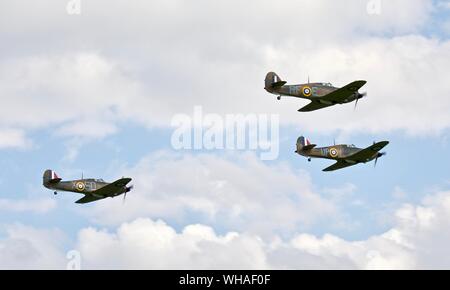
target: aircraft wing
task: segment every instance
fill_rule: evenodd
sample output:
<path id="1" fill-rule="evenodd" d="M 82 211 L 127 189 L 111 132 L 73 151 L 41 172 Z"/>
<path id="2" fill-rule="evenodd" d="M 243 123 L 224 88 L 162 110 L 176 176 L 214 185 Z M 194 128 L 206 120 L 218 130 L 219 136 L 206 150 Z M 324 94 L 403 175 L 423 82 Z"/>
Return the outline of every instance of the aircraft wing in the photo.
<path id="1" fill-rule="evenodd" d="M 307 112 L 316 110 L 331 106 L 334 104 L 325 104 L 321 103 L 318 101 L 312 101 L 307 105 L 298 110 L 300 112 Z"/>
<path id="2" fill-rule="evenodd" d="M 323 100 L 328 102 L 337 103 L 341 103 L 347 98 L 351 95 L 358 91 L 360 88 L 366 84 L 366 81 L 362 80 L 358 80 L 351 83 L 328 94 L 320 98 L 319 99 L 319 100 Z"/>
<path id="3" fill-rule="evenodd" d="M 123 187 L 127 185 L 131 180 L 131 178 L 121 178 L 107 185 L 96 190 L 97 191 L 92 192 L 93 195 L 101 196 L 105 197 L 114 196 L 118 193 L 123 190 Z"/>
<path id="4" fill-rule="evenodd" d="M 331 171 L 343 168 L 354 165 L 361 162 L 366 162 L 370 159 L 374 157 L 374 155 L 387 145 L 390 143 L 387 141 L 381 141 L 361 150 L 354 154 L 343 159 L 339 160 L 334 164 L 322 170 L 325 171 Z M 349 162 L 345 161 L 349 159 Z"/>
<path id="5" fill-rule="evenodd" d="M 81 204 L 88 203 L 102 199 L 106 198 L 104 197 L 100 197 L 89 194 L 87 194 L 83 197 L 75 202 Z"/>
<path id="6" fill-rule="evenodd" d="M 352 155 L 345 158 L 345 159 L 354 161 L 359 162 L 365 162 L 369 159 L 370 159 L 378 152 L 387 145 L 390 143 L 387 141 L 382 141 L 377 143 L 376 143 Z"/>
<path id="7" fill-rule="evenodd" d="M 358 91 L 358 90 L 367 83 L 363 80 L 359 80 L 351 83 L 328 94 L 322 97 L 313 98 L 311 102 L 297 111 L 302 112 L 307 112 L 316 110 L 331 106 L 335 104 L 341 103 L 351 95 Z"/>
<path id="8" fill-rule="evenodd" d="M 338 160 L 337 162 L 330 166 L 322 170 L 325 171 L 332 171 L 340 169 L 351 166 L 357 164 L 355 163 L 350 163 L 346 162 L 343 160 Z"/>

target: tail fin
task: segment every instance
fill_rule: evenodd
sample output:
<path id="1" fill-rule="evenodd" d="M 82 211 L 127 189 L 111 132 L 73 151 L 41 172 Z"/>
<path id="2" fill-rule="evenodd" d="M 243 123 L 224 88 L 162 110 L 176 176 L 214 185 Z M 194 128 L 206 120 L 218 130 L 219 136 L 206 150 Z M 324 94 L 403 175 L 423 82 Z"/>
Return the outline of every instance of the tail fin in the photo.
<path id="1" fill-rule="evenodd" d="M 44 172 L 43 177 L 43 185 L 45 186 L 51 184 L 55 184 L 61 181 L 61 177 L 60 179 L 57 174 L 52 170 L 48 169 Z"/>
<path id="2" fill-rule="evenodd" d="M 280 87 L 286 84 L 286 81 L 281 80 L 281 79 L 277 74 L 273 72 L 268 72 L 265 79 L 265 89 L 270 92 L 271 92 L 275 89 Z"/>
<path id="3" fill-rule="evenodd" d="M 300 136 L 297 140 L 297 152 L 310 150 L 316 146 L 316 144 L 311 144 L 311 142 L 303 136 Z"/>

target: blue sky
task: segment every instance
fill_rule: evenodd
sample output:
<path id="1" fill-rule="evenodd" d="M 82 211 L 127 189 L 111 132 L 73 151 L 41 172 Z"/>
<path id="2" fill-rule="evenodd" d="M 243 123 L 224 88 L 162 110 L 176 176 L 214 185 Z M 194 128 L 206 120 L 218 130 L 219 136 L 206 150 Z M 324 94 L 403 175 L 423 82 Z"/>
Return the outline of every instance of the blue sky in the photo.
<path id="1" fill-rule="evenodd" d="M 389 140 L 390 144 L 385 149 L 387 155 L 379 160 L 376 168 L 370 163 L 331 173 L 321 172 L 331 161 L 315 159 L 310 163 L 303 157 L 294 154 L 297 130 L 292 128 L 282 128 L 280 136 L 291 136 L 281 142 L 279 160 L 264 162 L 269 163 L 287 162 L 293 170 L 306 170 L 310 175 L 316 189 L 326 195 L 326 189 L 341 187 L 346 184 L 353 184 L 355 188 L 351 198 L 364 201 L 371 214 L 366 209 L 354 206 L 349 199 L 343 207 L 347 215 L 360 222 L 361 226 L 353 230 L 331 229 L 325 226 L 309 229 L 314 234 L 321 235 L 330 230 L 347 239 L 360 239 L 385 231 L 391 225 L 381 223 L 374 213 L 392 210 L 393 205 L 408 202 L 417 203 L 430 192 L 448 189 L 450 180 L 447 171 L 450 158 L 448 142 L 445 137 L 448 132 L 437 138 L 407 136 L 403 133 L 371 135 L 359 134 L 352 138 L 354 144 L 361 147 L 368 146 L 375 140 Z M 134 166 L 141 157 L 154 151 L 171 150 L 170 143 L 171 130 L 147 129 L 128 125 L 120 129 L 120 133 L 101 140 L 89 142 L 80 149 L 74 161 L 63 160 L 67 150 L 64 145 L 65 139 L 54 136 L 53 132 L 37 131 L 32 136 L 33 148 L 25 150 L 3 150 L 1 158 L 2 162 L 2 184 L 6 191 L 5 197 L 16 199 L 50 197 L 57 201 L 57 207 L 46 215 L 3 212 L 1 218 L 4 223 L 13 223 L 18 222 L 39 227 L 53 227 L 64 228 L 71 236 L 75 236 L 79 228 L 90 225 L 90 220 L 75 214 L 77 205 L 71 204 L 79 197 L 75 193 L 61 193 L 54 197 L 52 192 L 42 187 L 42 173 L 47 168 L 53 168 L 65 179 L 80 178 L 82 172 L 85 177 L 101 177 L 111 181 L 128 174 L 121 169 L 124 165 Z M 311 135 L 307 138 L 320 145 L 333 144 L 333 136 Z M 397 186 L 408 194 L 398 200 L 392 195 Z M 194 216 L 192 220 L 186 220 L 179 224 L 178 229 L 194 222 L 202 222 Z M 189 152 L 189 154 L 203 154 L 203 150 Z M 219 149 L 213 154 L 224 155 Z M 128 198 L 133 198 L 132 192 Z"/>
<path id="2" fill-rule="evenodd" d="M 268 1 L 236 11 L 231 3 L 206 4 L 199 1 L 189 7 L 179 1 L 126 3 L 119 1 L 105 10 L 106 1 L 83 3 L 80 15 L 69 15 L 63 6 L 51 0 L 39 4 L 4 1 L 0 6 L 0 40 L 8 45 L 0 47 L 0 95 L 4 104 L 0 114 L 0 247 L 0 268 L 65 268 L 67 250 L 75 249 L 81 253 L 85 268 L 363 268 L 448 268 L 450 264 L 442 262 L 447 253 L 438 251 L 448 237 L 442 235 L 450 226 L 446 221 L 450 210 L 450 152 L 449 51 L 450 3 L 446 1 L 381 1 L 381 15 L 368 15 L 364 8 L 369 1 L 349 1 L 349 10 L 331 1 L 289 1 L 277 6 Z M 170 141 L 174 130 L 170 121 L 179 113 L 190 115 L 198 104 L 206 112 L 225 118 L 226 114 L 276 114 L 280 116 L 279 155 L 276 160 L 264 161 L 256 150 L 174 150 Z M 368 97 L 359 101 L 357 110 L 353 110 L 353 103 L 306 114 L 296 112 L 306 101 L 295 99 L 277 99 L 262 89 L 264 76 L 269 69 L 275 71 L 290 84 L 304 82 L 309 74 L 313 81 L 329 81 L 339 86 L 358 78 L 368 79 Z M 42 186 L 42 173 L 47 168 L 53 169 L 64 179 L 91 177 L 112 181 L 123 176 L 132 176 L 135 187 L 122 205 L 122 197 L 82 206 L 73 203 L 80 197 L 73 193 L 54 194 Z M 379 159 L 376 169 L 371 162 L 328 173 L 322 172 L 332 161 L 315 159 L 311 162 L 294 153 L 296 140 L 301 134 L 320 147 L 335 143 L 352 143 L 359 147 L 369 146 L 374 141 L 388 140 L 387 155 Z M 23 249 L 12 247 L 18 240 L 26 242 L 28 251 L 39 254 L 17 259 Z M 222 251 L 237 259 L 209 258 Z M 436 244 L 436 253 L 424 254 L 420 249 Z M 295 261 L 290 256 L 300 255 L 305 260 Z M 297 20 L 298 10 L 308 15 Z M 309 18 L 320 19 L 312 26 Z"/>

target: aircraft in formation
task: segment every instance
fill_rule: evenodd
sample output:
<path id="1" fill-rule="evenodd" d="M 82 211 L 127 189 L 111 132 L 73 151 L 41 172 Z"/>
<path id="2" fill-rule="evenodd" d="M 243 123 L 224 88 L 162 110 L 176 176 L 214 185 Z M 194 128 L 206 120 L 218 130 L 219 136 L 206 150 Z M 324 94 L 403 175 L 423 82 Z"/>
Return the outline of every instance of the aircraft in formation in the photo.
<path id="1" fill-rule="evenodd" d="M 335 160 L 337 162 L 322 170 L 325 171 L 332 171 L 355 165 L 360 163 L 364 163 L 375 160 L 375 167 L 378 159 L 386 154 L 386 152 L 380 152 L 389 142 L 387 141 L 375 142 L 370 146 L 366 148 L 357 148 L 356 146 L 343 144 L 323 147 L 316 147 L 316 144 L 311 144 L 309 140 L 302 136 L 300 136 L 297 141 L 295 153 L 307 157 L 309 162 L 313 158 L 319 158 Z"/>
<path id="2" fill-rule="evenodd" d="M 329 83 L 308 83 L 304 84 L 292 85 L 286 85 L 286 81 L 283 81 L 275 72 L 269 72 L 266 76 L 264 89 L 270 93 L 278 96 L 277 99 L 280 100 L 282 96 L 287 96 L 307 99 L 311 101 L 309 104 L 299 109 L 298 112 L 306 112 L 313 111 L 335 105 L 347 103 L 355 101 L 355 109 L 357 105 L 358 100 L 366 96 L 366 93 L 359 93 L 358 90 L 366 84 L 366 80 L 357 80 L 341 88 L 334 87 Z"/>
<path id="3" fill-rule="evenodd" d="M 269 72 L 266 76 L 264 89 L 270 93 L 278 96 L 277 99 L 280 100 L 282 96 L 288 96 L 302 98 L 310 100 L 311 102 L 297 111 L 302 112 L 306 112 L 313 111 L 335 105 L 347 103 L 355 101 L 355 109 L 357 105 L 358 100 L 366 96 L 366 93 L 359 93 L 359 89 L 365 85 L 367 81 L 361 80 L 355 81 L 341 88 L 334 87 L 329 83 L 310 83 L 294 85 L 287 85 L 275 72 Z M 321 158 L 334 160 L 337 162 L 322 171 L 332 171 L 355 165 L 360 163 L 364 163 L 375 160 L 375 166 L 378 159 L 386 154 L 385 152 L 379 152 L 390 142 L 386 141 L 377 142 L 366 148 L 358 148 L 353 145 L 348 145 L 344 144 L 322 147 L 318 148 L 316 144 L 311 144 L 308 139 L 302 136 L 298 138 L 295 152 L 303 156 L 307 157 L 309 162 L 313 158 Z M 126 186 L 133 179 L 129 178 L 122 178 L 110 183 L 106 182 L 101 179 L 83 179 L 62 181 L 53 170 L 48 169 L 44 172 L 43 179 L 43 184 L 46 188 L 54 190 L 55 195 L 59 191 L 76 192 L 85 196 L 75 202 L 80 204 L 89 203 L 109 197 L 115 197 L 124 193 L 124 201 L 127 194 L 134 186 Z"/>
<path id="4" fill-rule="evenodd" d="M 339 104 L 349 103 L 355 101 L 355 109 L 359 100 L 367 95 L 366 93 L 360 93 L 359 90 L 366 84 L 366 80 L 356 80 L 341 88 L 334 87 L 331 83 L 310 83 L 308 78 L 308 83 L 295 85 L 286 85 L 287 82 L 282 80 L 275 72 L 268 72 L 265 78 L 265 85 L 264 89 L 270 93 L 277 95 L 277 99 L 280 100 L 282 96 L 287 96 L 307 99 L 311 102 L 297 111 L 302 112 L 308 112 L 317 110 Z M 297 148 L 295 152 L 303 156 L 307 157 L 309 162 L 313 158 L 320 158 L 336 160 L 336 163 L 322 170 L 325 171 L 333 171 L 361 163 L 365 163 L 375 159 L 375 166 L 378 158 L 384 156 L 385 152 L 378 152 L 390 142 L 382 141 L 363 149 L 352 145 L 343 144 L 316 148 L 316 144 L 312 144 L 302 136 L 297 139 Z"/>
<path id="5" fill-rule="evenodd" d="M 43 175 L 43 184 L 46 188 L 54 190 L 54 194 L 56 195 L 58 191 L 62 191 L 79 193 L 85 196 L 75 202 L 81 204 L 92 202 L 109 197 L 115 197 L 124 193 L 124 201 L 126 197 L 126 193 L 130 191 L 134 186 L 126 186 L 133 179 L 129 178 L 122 178 L 110 183 L 106 182 L 101 179 L 91 179 L 93 178 L 86 179 L 82 178 L 77 180 L 73 180 L 63 181 L 53 170 L 47 169 Z"/>

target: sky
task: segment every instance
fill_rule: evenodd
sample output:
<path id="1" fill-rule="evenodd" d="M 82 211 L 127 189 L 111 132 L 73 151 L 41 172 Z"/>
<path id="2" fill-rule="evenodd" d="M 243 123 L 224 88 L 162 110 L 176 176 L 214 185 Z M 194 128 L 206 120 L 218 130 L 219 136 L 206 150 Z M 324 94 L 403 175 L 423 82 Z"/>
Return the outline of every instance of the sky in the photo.
<path id="1" fill-rule="evenodd" d="M 450 173 L 450 38 L 450 1 L 439 0 L 247 1 L 166 0 L 138 1 L 70 0 L 11 1 L 0 2 L 0 184 L 0 269 L 10 269 L 96 269 L 450 269 Z M 197 128 L 209 129 L 213 121 L 237 115 L 268 118 L 273 126 L 269 134 L 277 148 L 275 158 L 262 158 L 266 143 L 240 148 L 177 148 L 173 142 L 177 117 L 192 120 L 192 139 Z M 291 98 L 278 100 L 263 89 L 265 73 L 274 71 L 291 85 L 310 81 L 329 82 L 338 87 L 358 79 L 366 80 L 367 97 L 360 100 L 356 109 L 349 103 L 309 113 L 297 112 L 307 101 Z M 370 162 L 334 172 L 321 172 L 331 161 L 315 159 L 311 162 L 294 153 L 296 140 L 301 134 L 320 146 L 350 143 L 362 148 L 383 140 L 391 141 L 376 166 Z M 123 203 L 122 196 L 84 205 L 74 204 L 80 194 L 60 192 L 57 196 L 41 185 L 44 169 L 54 169 L 63 180 L 90 177 L 113 181 L 123 176 L 132 177 L 134 188 Z M 195 123 L 196 108 L 202 108 L 203 122 Z M 227 128 L 226 124 L 215 129 L 222 133 Z"/>

